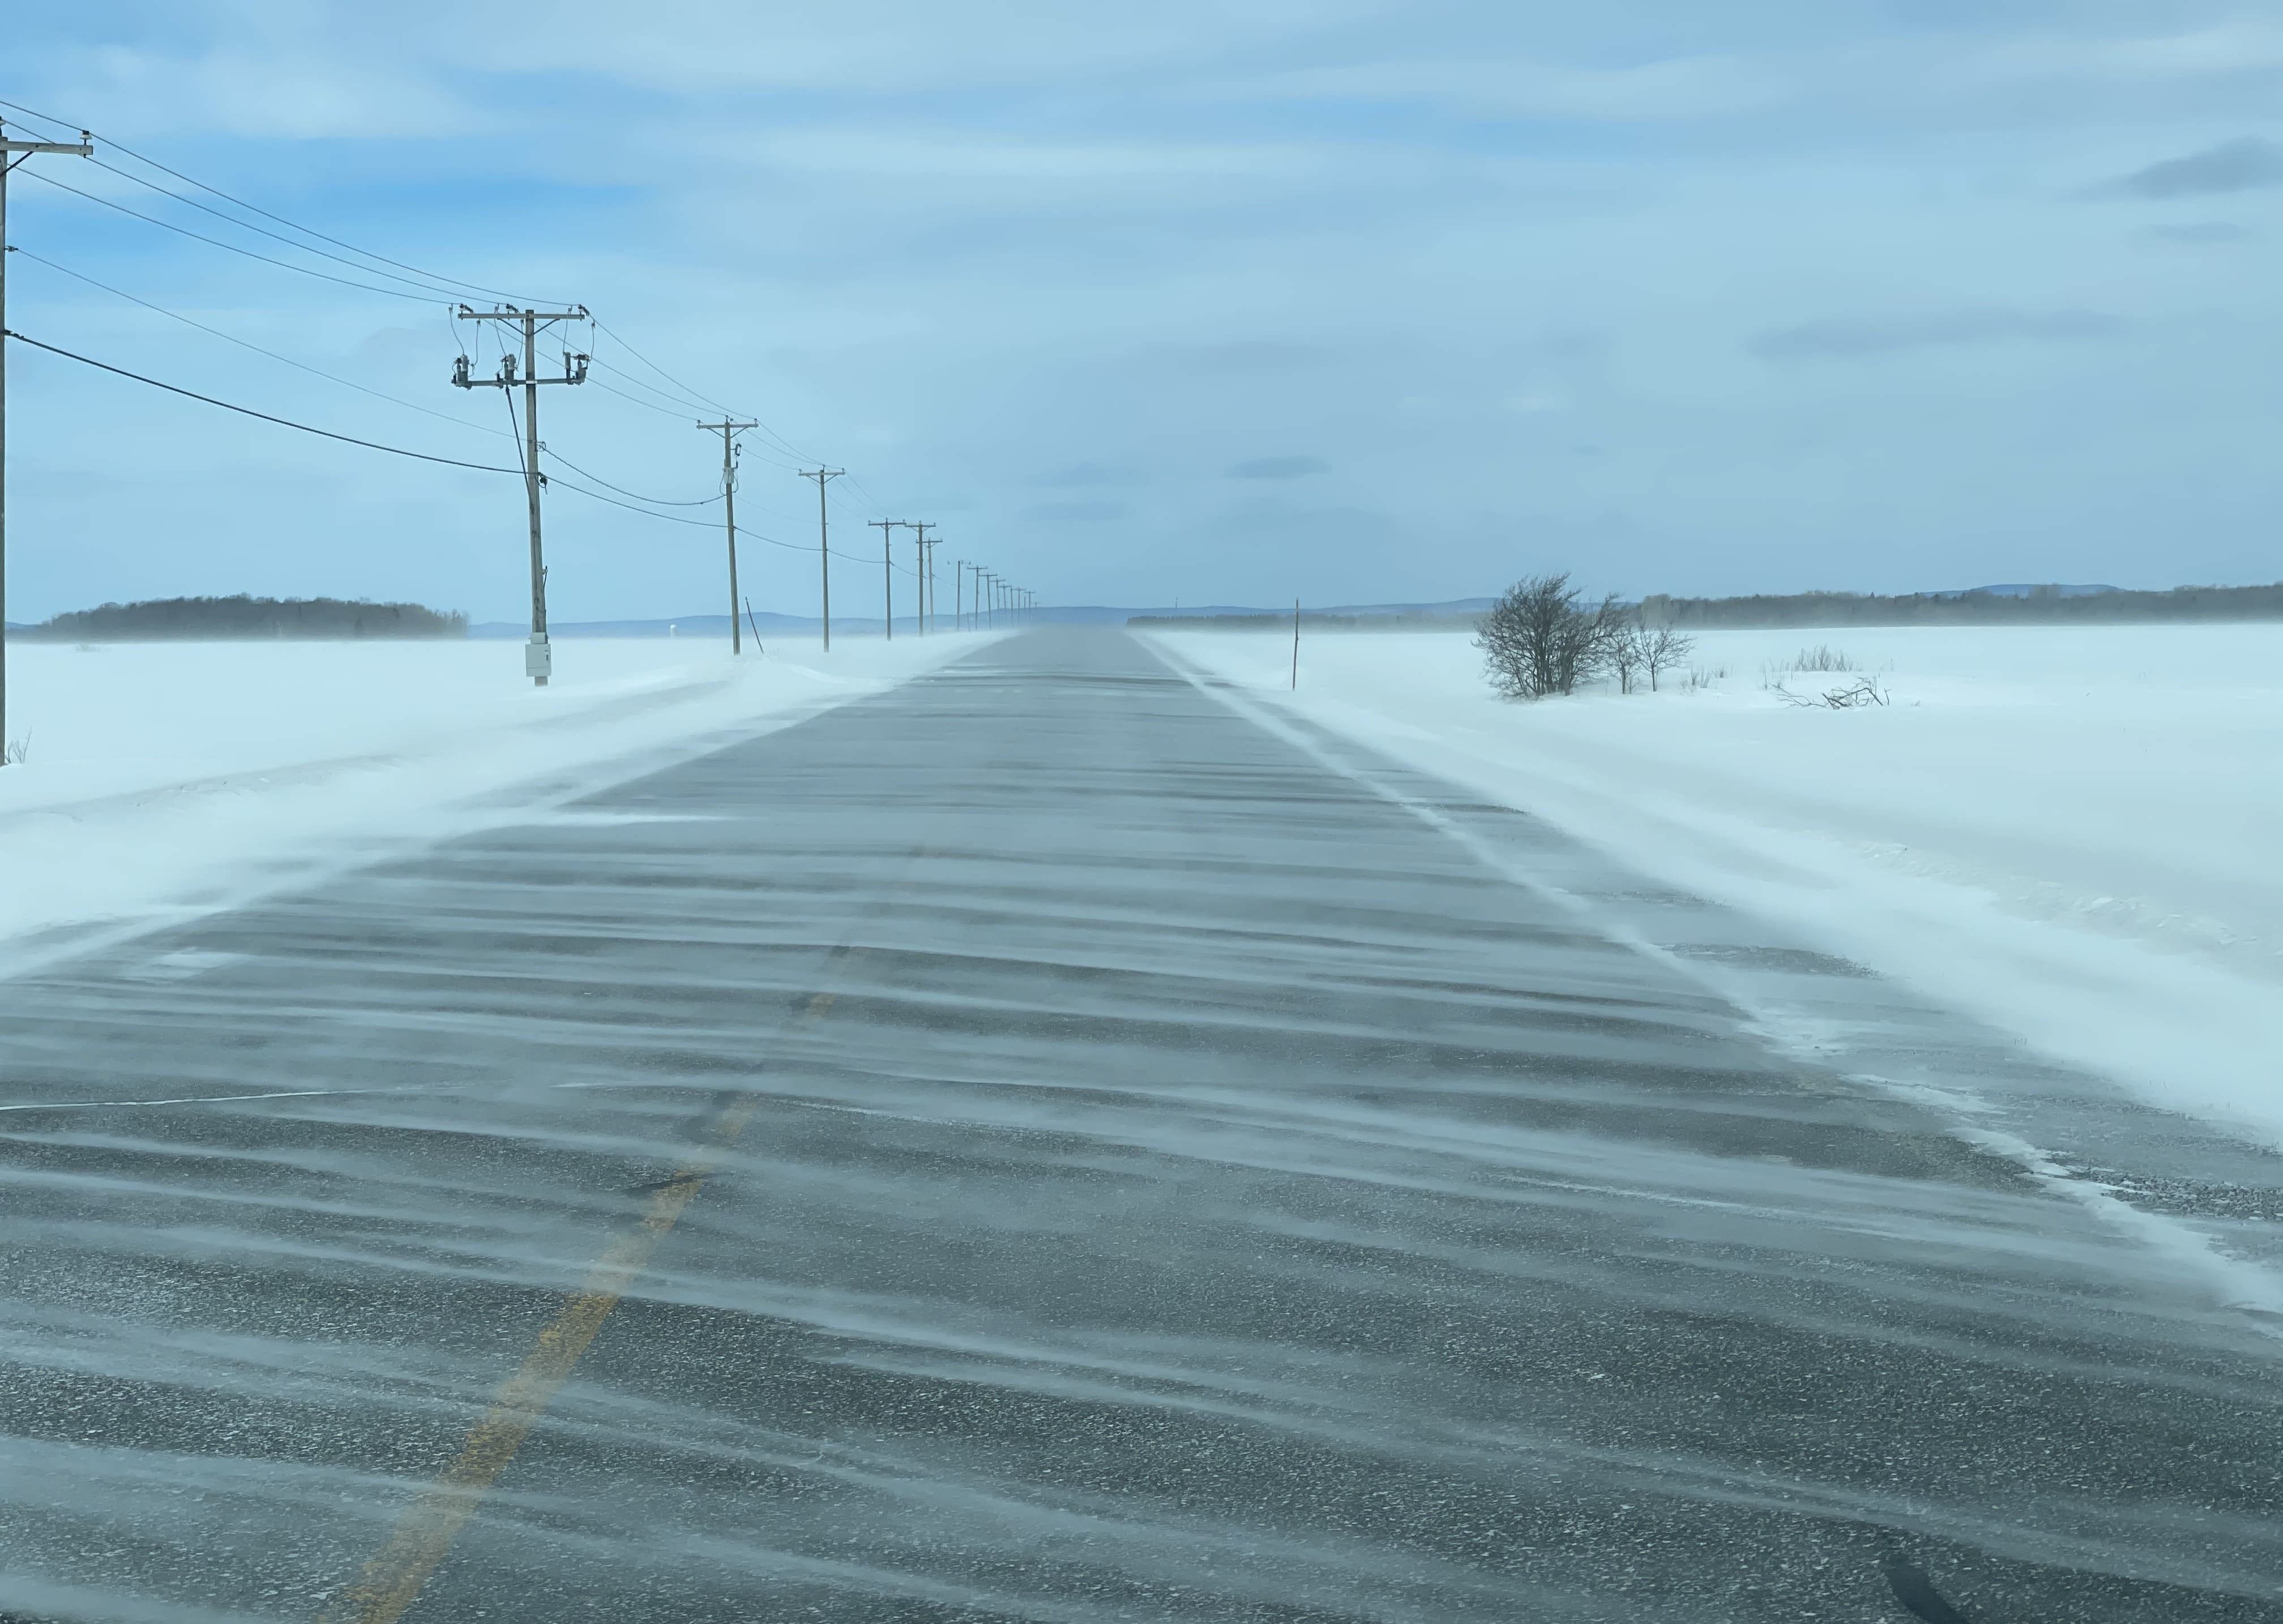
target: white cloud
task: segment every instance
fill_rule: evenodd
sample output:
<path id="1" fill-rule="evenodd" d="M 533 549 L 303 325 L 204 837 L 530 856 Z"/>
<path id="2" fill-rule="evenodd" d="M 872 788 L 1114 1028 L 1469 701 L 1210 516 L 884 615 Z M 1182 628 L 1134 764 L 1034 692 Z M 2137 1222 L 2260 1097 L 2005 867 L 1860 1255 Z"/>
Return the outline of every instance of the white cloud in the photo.
<path id="1" fill-rule="evenodd" d="M 1766 105 L 1785 94 L 1785 83 L 1771 64 L 1730 56 L 1701 56 L 1654 60 L 1617 67 L 1581 66 L 1518 58 L 1414 59 L 1315 67 L 1230 82 L 1218 88 L 1221 96 L 1423 102 L 1510 115 L 1609 120 L 1686 119 L 1739 112 Z"/>
<path id="2" fill-rule="evenodd" d="M 1127 76 L 1191 66 L 1200 57 L 1305 36 L 1385 8 L 1375 0 L 1251 0 L 1239 8 L 1209 0 L 1163 0 L 1144 9 L 1074 6 L 1055 0 L 997 0 L 957 5 L 936 0 L 844 0 L 825 8 L 758 8 L 733 0 L 653 0 L 635 8 L 614 0 L 569 0 L 549 8 L 549 27 L 519 44 L 508 64 L 518 71 L 589 73 L 661 89 L 715 92 L 742 88 L 933 94 L 1021 84 L 1066 89 L 1075 77 Z M 464 27 L 469 15 L 521 20 L 526 9 L 498 0 L 437 9 Z"/>
<path id="3" fill-rule="evenodd" d="M 1967 59 L 1968 72 L 1992 80 L 2064 79 L 2115 82 L 2187 80 L 2283 69 L 2283 27 L 2245 19 L 2170 35 L 2112 36 L 2035 35 L 1996 42 Z"/>
<path id="4" fill-rule="evenodd" d="M 766 135 L 750 144 L 745 152 L 763 167 L 821 174 L 947 179 L 1102 182 L 1173 177 L 1290 178 L 1321 167 L 1317 152 L 1297 144 L 1180 142 L 1098 142 L 1015 137 L 949 127 L 931 130 L 832 124 Z"/>
<path id="5" fill-rule="evenodd" d="M 196 131 L 271 140 L 428 138 L 471 135 L 496 122 L 476 106 L 450 94 L 429 76 L 390 64 L 300 45 L 278 51 L 235 43 L 197 54 L 170 56 L 129 46 L 103 46 L 62 74 L 63 83 L 77 87 L 58 92 L 91 125 L 131 135 Z"/>

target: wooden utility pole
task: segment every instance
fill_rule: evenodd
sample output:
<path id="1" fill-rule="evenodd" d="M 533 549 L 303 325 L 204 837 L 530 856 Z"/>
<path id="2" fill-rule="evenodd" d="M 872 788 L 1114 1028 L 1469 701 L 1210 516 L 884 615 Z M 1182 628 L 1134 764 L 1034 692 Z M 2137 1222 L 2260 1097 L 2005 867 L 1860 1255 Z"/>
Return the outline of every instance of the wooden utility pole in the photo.
<path id="1" fill-rule="evenodd" d="M 12 763 L 14 757 L 6 734 L 5 567 L 6 387 L 5 376 L 5 260 L 7 175 L 35 154 L 92 155 L 91 136 L 84 129 L 78 144 L 26 141 L 7 138 L 4 126 L 0 126 L 0 766 Z"/>
<path id="2" fill-rule="evenodd" d="M 816 479 L 820 503 L 820 562 L 822 576 L 822 650 L 829 653 L 830 643 L 829 541 L 826 494 L 826 485 L 831 478 L 841 477 L 845 471 L 821 467 L 814 470 L 799 470 L 801 477 Z"/>
<path id="3" fill-rule="evenodd" d="M 915 531 L 916 586 L 916 635 L 924 635 L 926 631 L 927 600 L 926 587 L 927 530 L 937 527 L 931 522 L 909 523 L 908 526 Z"/>
<path id="4" fill-rule="evenodd" d="M 903 525 L 903 521 L 883 520 L 867 522 L 871 525 L 883 528 L 884 554 L 884 636 L 885 641 L 892 641 L 892 529 Z"/>
<path id="5" fill-rule="evenodd" d="M 719 423 L 697 423 L 701 431 L 721 432 L 723 449 L 722 479 L 728 546 L 730 628 L 732 633 L 733 657 L 742 653 L 742 638 L 739 618 L 740 594 L 738 585 L 736 536 L 734 515 L 736 470 L 733 446 L 735 433 L 757 426 L 755 423 L 725 420 Z"/>
<path id="6" fill-rule="evenodd" d="M 965 560 L 955 560 L 954 586 L 954 631 L 963 630 L 965 626 L 963 616 L 963 588 L 967 567 Z"/>
<path id="7" fill-rule="evenodd" d="M 935 632 L 939 593 L 933 563 L 934 551 L 943 539 L 937 537 L 924 540 L 923 575 L 925 588 L 925 614 L 927 631 Z"/>
<path id="8" fill-rule="evenodd" d="M 526 672 L 537 687 L 547 687 L 552 671 L 545 594 L 546 574 L 542 541 L 542 491 L 545 478 L 539 467 L 538 390 L 540 384 L 579 385 L 585 381 L 590 357 L 565 351 L 563 377 L 542 378 L 537 374 L 535 345 L 538 332 L 558 322 L 589 319 L 584 306 L 565 312 L 543 312 L 504 307 L 480 313 L 464 304 L 456 312 L 460 320 L 496 322 L 522 332 L 522 377 L 518 378 L 514 352 L 504 354 L 497 377 L 474 380 L 469 373 L 469 357 L 462 354 L 456 364 L 453 383 L 461 388 L 497 387 L 510 391 L 520 382 L 526 393 L 524 470 L 526 483 L 532 587 L 531 632 L 526 657 Z"/>
<path id="9" fill-rule="evenodd" d="M 1300 600 L 1296 598 L 1294 614 L 1290 688 L 1297 692 L 1297 677 L 1300 635 L 1301 612 Z"/>

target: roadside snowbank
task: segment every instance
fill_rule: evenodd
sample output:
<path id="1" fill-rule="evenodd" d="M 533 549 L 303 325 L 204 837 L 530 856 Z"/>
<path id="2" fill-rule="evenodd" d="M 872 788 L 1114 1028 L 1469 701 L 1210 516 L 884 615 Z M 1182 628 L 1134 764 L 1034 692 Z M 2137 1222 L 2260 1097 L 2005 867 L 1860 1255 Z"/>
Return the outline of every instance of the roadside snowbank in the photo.
<path id="1" fill-rule="evenodd" d="M 1464 634 L 1323 634 L 1303 639 L 1299 692 L 1289 693 L 1290 633 L 1167 633 L 1154 640 L 1173 656 L 1409 764 L 1548 820 L 1649 875 L 1780 922 L 1817 946 L 1890 975 L 2069 1062 L 2126 1083 L 2159 1105 L 2228 1120 L 2283 1143 L 2283 626 L 1907 628 L 1704 634 L 1693 663 L 1725 673 L 1705 690 L 1510 703 L 1493 698 Z M 1849 711 L 1793 709 L 1762 687 L 1762 669 L 1828 642 L 1888 685 L 1891 706 Z M 1851 680 L 1809 673 L 1788 680 L 1803 695 Z"/>
<path id="2" fill-rule="evenodd" d="M 521 644 L 500 641 L 19 645 L 10 650 L 10 734 L 29 742 L 28 762 L 0 770 L 0 961 L 10 968 L 51 948 L 223 905 L 300 874 L 505 820 L 729 737 L 775 727 L 887 688 L 979 647 L 988 636 L 970 633 L 844 643 L 826 657 L 814 642 L 771 640 L 766 657 L 680 641 L 583 640 L 557 646 L 558 676 L 542 691 L 523 678 Z"/>

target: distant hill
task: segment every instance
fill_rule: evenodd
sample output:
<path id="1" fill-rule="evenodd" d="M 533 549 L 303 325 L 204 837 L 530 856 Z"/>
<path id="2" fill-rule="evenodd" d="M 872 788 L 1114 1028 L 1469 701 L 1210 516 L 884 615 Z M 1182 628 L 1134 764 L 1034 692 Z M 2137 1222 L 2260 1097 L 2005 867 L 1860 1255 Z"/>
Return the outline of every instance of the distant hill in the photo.
<path id="1" fill-rule="evenodd" d="M 1940 593 L 1923 594 L 1933 596 L 1967 596 L 1981 595 L 2019 598 L 2073 598 L 2114 593 L 2124 590 L 2107 584 L 2013 583 L 1983 586 L 1952 594 Z"/>
<path id="2" fill-rule="evenodd" d="M 21 638 L 80 641 L 405 639 L 459 638 L 467 633 L 465 615 L 437 611 L 416 603 L 378 603 L 324 598 L 284 600 L 239 595 L 226 597 L 190 597 L 105 604 L 91 610 L 65 613 L 17 633 Z"/>
<path id="3" fill-rule="evenodd" d="M 2165 592 L 2067 587 L 1992 587 L 1892 596 L 1832 592 L 1706 599 L 1654 595 L 1641 601 L 1639 612 L 1648 623 L 1684 628 L 1835 628 L 1856 626 L 2096 624 L 2283 620 L 2283 583 L 2248 587 L 2178 587 Z"/>

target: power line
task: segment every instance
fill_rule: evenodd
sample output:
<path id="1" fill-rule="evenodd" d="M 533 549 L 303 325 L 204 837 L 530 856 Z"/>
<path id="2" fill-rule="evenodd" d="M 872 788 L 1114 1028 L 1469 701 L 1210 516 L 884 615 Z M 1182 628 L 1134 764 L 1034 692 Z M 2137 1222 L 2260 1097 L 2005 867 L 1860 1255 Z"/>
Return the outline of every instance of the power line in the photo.
<path id="1" fill-rule="evenodd" d="M 692 501 L 652 498 L 627 490 L 580 467 L 543 443 L 541 448 L 544 455 L 584 478 L 635 501 L 666 507 L 690 507 L 707 506 L 722 500 L 721 493 Z"/>
<path id="2" fill-rule="evenodd" d="M 561 301 L 535 301 L 505 293 L 502 291 L 431 272 L 392 259 L 304 226 L 159 162 L 106 136 L 104 144 L 168 176 L 309 237 L 427 280 L 523 303 L 550 303 Z M 1 98 L 0 106 L 61 127 L 65 121 Z"/>
<path id="3" fill-rule="evenodd" d="M 590 383 L 608 392 L 638 406 L 679 420 L 686 420 L 689 413 L 662 407 L 615 388 L 601 379 L 590 377 Z M 594 361 L 593 365 L 599 367 L 604 363 Z"/>
<path id="4" fill-rule="evenodd" d="M 47 184 L 145 222 L 277 268 L 343 285 L 425 304 L 435 302 L 432 298 L 347 278 L 266 255 L 184 228 L 60 182 L 35 170 L 28 172 Z"/>
<path id="5" fill-rule="evenodd" d="M 687 396 L 711 408 L 727 411 L 727 408 L 696 391 L 658 365 L 612 330 L 598 321 L 592 321 L 591 325 L 597 330 L 608 333 L 631 354 L 661 377 L 673 384 Z"/>
<path id="6" fill-rule="evenodd" d="M 101 164 L 109 173 L 241 229 L 250 230 L 293 250 L 313 253 L 350 269 L 405 285 L 389 286 L 331 273 L 264 253 L 187 228 L 42 175 L 36 176 L 62 190 L 144 222 L 273 267 L 357 290 L 425 303 L 454 295 L 453 290 L 467 289 L 508 299 L 503 291 L 426 270 L 311 229 L 171 167 L 106 136 L 105 144 L 130 159 L 197 190 L 292 230 L 392 268 L 379 269 L 313 247 L 231 215 L 115 165 Z M 35 255 L 41 263 L 110 293 L 310 374 L 448 422 L 494 434 L 500 432 L 365 386 L 243 339 Z M 446 464 L 492 471 L 515 471 L 410 451 L 328 431 L 218 400 L 17 335 L 23 342 L 144 384 L 245 415 L 348 443 Z M 672 392 L 598 360 L 624 382 L 663 400 L 726 412 L 729 409 L 670 373 L 614 330 L 589 318 L 596 330 L 608 334 L 645 368 L 673 387 Z M 550 450 L 546 455 L 585 478 L 637 501 L 664 506 L 701 506 L 719 498 L 687 503 L 646 497 L 587 472 Z M 668 416 L 683 414 L 596 381 L 608 392 Z M 756 422 L 755 427 L 795 459 L 805 455 L 769 424 Z M 41 122 L 61 123 L 50 115 L 0 97 L 0 105 Z M 878 506 L 878 499 L 861 479 L 851 478 L 851 485 Z M 597 500 L 610 500 L 565 481 L 566 486 Z"/>
<path id="7" fill-rule="evenodd" d="M 623 380 L 629 385 L 661 400 L 672 402 L 675 415 L 709 409 L 707 404 L 692 397 L 674 393 L 660 388 L 598 357 L 593 359 L 593 365 L 598 369 L 608 371 Z"/>
<path id="8" fill-rule="evenodd" d="M 343 434 L 230 402 L 118 367 L 46 343 L 13 330 L 0 330 L 3 337 L 147 385 L 236 413 L 334 440 L 409 458 L 479 471 L 523 476 L 524 469 L 475 463 L 403 448 Z M 552 481 L 574 493 L 657 520 L 712 529 L 711 522 L 657 512 L 586 488 L 557 475 Z M 752 532 L 744 532 L 767 544 L 805 552 L 810 550 L 803 544 L 786 542 Z M 833 555 L 853 563 L 869 562 L 861 556 L 833 550 Z"/>
<path id="9" fill-rule="evenodd" d="M 596 369 L 609 371 L 637 388 L 647 390 L 663 400 L 676 400 L 681 409 L 658 405 L 654 401 L 627 393 L 599 378 L 589 379 L 599 387 L 627 401 L 670 417 L 686 420 L 689 411 L 705 409 L 656 388 L 598 358 L 591 358 L 591 364 Z M 795 470 L 796 465 L 769 455 L 764 451 L 758 459 L 776 467 Z"/>
<path id="10" fill-rule="evenodd" d="M 300 252 L 308 253 L 369 275 L 380 275 L 417 289 L 425 295 L 456 300 L 466 296 L 460 286 L 441 284 L 426 278 L 417 279 L 385 271 L 375 271 L 372 268 L 322 249 L 314 248 L 265 228 L 239 220 L 222 211 L 97 159 L 93 160 L 96 167 L 241 229 L 255 233 Z"/>
<path id="11" fill-rule="evenodd" d="M 685 397 L 703 404 L 706 408 L 729 413 L 729 408 L 705 395 L 663 369 L 612 330 L 597 321 L 591 323 L 597 330 L 608 333 L 638 361 L 680 390 Z M 756 421 L 753 425 L 798 462 L 813 460 L 764 422 Z M 622 377 L 627 376 L 622 369 L 613 368 Z M 853 481 L 861 490 L 861 481 Z M 667 392 L 653 390 L 665 396 Z"/>
<path id="12" fill-rule="evenodd" d="M 368 291 L 405 299 L 459 298 L 458 290 L 472 290 L 501 298 L 515 297 L 496 290 L 399 261 L 310 228 L 183 173 L 106 136 L 105 144 L 162 174 L 284 227 L 393 269 L 378 270 L 301 244 L 231 216 L 115 166 L 95 160 L 109 172 L 232 224 L 352 268 L 406 284 L 418 291 L 356 281 L 268 256 L 183 228 L 74 187 L 62 189 L 144 221 L 277 267 Z M 730 409 L 672 375 L 614 330 L 597 322 L 593 326 L 609 334 L 641 363 L 682 392 L 682 403 L 726 412 Z M 807 455 L 765 422 L 757 421 L 754 426 L 786 455 L 799 462 Z M 61 124 L 52 116 L 0 97 L 0 105 L 42 121 Z M 669 400 L 676 398 L 612 367 L 628 382 Z M 850 483 L 879 506 L 877 496 L 857 478 Z"/>
<path id="13" fill-rule="evenodd" d="M 331 439 L 414 459 L 480 471 L 521 475 L 523 470 L 440 456 L 353 437 L 229 402 L 131 371 L 46 343 L 13 330 L 0 330 L 0 336 L 118 376 L 222 408 Z"/>
<path id="14" fill-rule="evenodd" d="M 712 531 L 712 522 L 658 512 L 596 491 L 587 489 L 557 474 L 550 478 L 549 483 L 602 502 L 657 520 L 696 526 Z"/>
<path id="15" fill-rule="evenodd" d="M 597 385 L 622 399 L 669 416 L 684 417 L 689 412 L 713 409 L 696 397 L 677 395 L 658 388 L 599 357 L 590 357 L 591 364 L 597 369 L 610 372 L 633 387 L 657 397 L 657 400 L 643 399 L 595 379 Z M 763 456 L 774 465 L 790 469 L 795 465 Z M 656 400 L 674 402 L 672 406 L 659 406 Z"/>
<path id="16" fill-rule="evenodd" d="M 553 476 L 550 481 L 565 489 L 653 519 L 713 530 L 712 522 L 656 512 L 587 489 L 560 476 Z M 806 544 L 789 542 L 740 527 L 740 539 L 760 540 L 767 544 L 806 554 L 814 550 Z M 837 549 L 830 549 L 830 556 L 853 563 L 868 563 L 871 561 L 861 556 L 850 555 Z M 899 572 L 909 574 L 908 569 L 898 564 Z"/>
<path id="17" fill-rule="evenodd" d="M 373 397 L 461 426 L 495 435 L 503 431 L 471 423 L 349 380 L 283 354 L 117 288 L 21 247 L 11 246 L 8 250 L 90 286 L 266 357 Z"/>
<path id="18" fill-rule="evenodd" d="M 641 390 L 660 400 L 672 402 L 672 406 L 659 406 L 654 400 L 627 394 L 623 391 L 604 385 L 612 392 L 635 403 L 672 416 L 682 417 L 690 412 L 713 409 L 708 403 L 695 396 L 678 395 L 659 388 L 598 357 L 592 357 L 590 361 L 596 369 L 610 372 L 634 388 Z M 778 462 L 773 458 L 765 458 L 778 466 L 791 468 L 793 464 Z"/>

